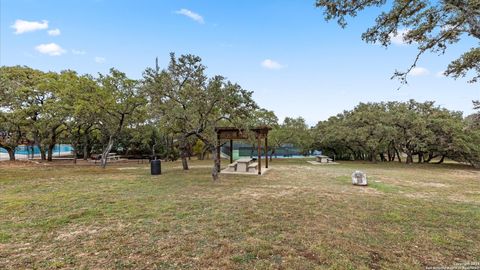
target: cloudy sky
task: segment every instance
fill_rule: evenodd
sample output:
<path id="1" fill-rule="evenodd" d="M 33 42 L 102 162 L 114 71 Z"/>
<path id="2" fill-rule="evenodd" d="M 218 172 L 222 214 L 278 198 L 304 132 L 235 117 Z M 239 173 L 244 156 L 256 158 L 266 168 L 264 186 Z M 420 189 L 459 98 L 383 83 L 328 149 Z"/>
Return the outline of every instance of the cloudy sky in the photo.
<path id="1" fill-rule="evenodd" d="M 163 67 L 168 63 L 169 52 L 197 54 L 202 57 L 210 75 L 221 74 L 253 91 L 255 99 L 261 106 L 274 111 L 281 119 L 286 116 L 302 116 L 312 125 L 346 109 L 350 109 L 360 102 L 415 99 L 419 101 L 434 100 L 437 104 L 453 110 L 460 110 L 467 114 L 472 112 L 471 100 L 480 98 L 480 89 L 478 85 L 467 84 L 465 80 L 455 80 L 439 75 L 449 63 L 467 49 L 479 45 L 467 39 L 449 49 L 445 55 L 425 55 L 409 78 L 409 85 L 398 89 L 400 82 L 389 79 L 396 69 L 405 70 L 414 58 L 416 52 L 415 47 L 403 44 L 401 37 L 394 38 L 392 46 L 387 49 L 377 45 L 365 44 L 360 37 L 362 32 L 373 23 L 377 10 L 371 10 L 349 21 L 349 26 L 343 30 L 333 22 L 328 23 L 324 21 L 321 10 L 314 8 L 314 0 L 289 1 L 285 0 L 266 1 L 244 0 L 228 1 L 206 0 L 135 1 L 131 0 L 42 0 L 0 0 L 0 65 L 26 65 L 43 70 L 59 71 L 65 69 L 72 69 L 82 73 L 106 73 L 110 67 L 116 67 L 134 78 L 140 78 L 145 67 L 154 65 L 156 56 Z"/>

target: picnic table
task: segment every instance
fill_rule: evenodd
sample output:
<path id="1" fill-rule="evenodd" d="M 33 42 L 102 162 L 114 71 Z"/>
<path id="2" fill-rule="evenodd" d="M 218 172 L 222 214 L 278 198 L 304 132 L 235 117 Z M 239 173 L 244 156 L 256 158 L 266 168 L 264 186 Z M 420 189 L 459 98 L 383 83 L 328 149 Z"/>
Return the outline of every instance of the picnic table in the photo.
<path id="1" fill-rule="evenodd" d="M 320 163 L 328 163 L 333 161 L 332 159 L 327 156 L 321 155 L 317 155 L 316 157 L 316 161 Z"/>
<path id="2" fill-rule="evenodd" d="M 111 161 L 112 160 L 118 160 L 120 159 L 120 155 L 117 155 L 117 153 L 109 153 L 107 157 L 107 160 Z"/>
<path id="3" fill-rule="evenodd" d="M 256 172 L 258 165 L 258 163 L 252 158 L 241 158 L 230 164 L 228 166 L 228 171 L 237 172 Z"/>
<path id="4" fill-rule="evenodd" d="M 120 158 L 121 156 L 116 153 L 109 153 L 107 157 L 107 161 L 111 161 L 113 160 L 117 161 L 121 159 Z M 101 159 L 102 157 L 102 155 L 100 154 L 94 154 L 96 155 L 92 155 L 91 160 L 95 162 L 96 165 L 97 161 Z"/>

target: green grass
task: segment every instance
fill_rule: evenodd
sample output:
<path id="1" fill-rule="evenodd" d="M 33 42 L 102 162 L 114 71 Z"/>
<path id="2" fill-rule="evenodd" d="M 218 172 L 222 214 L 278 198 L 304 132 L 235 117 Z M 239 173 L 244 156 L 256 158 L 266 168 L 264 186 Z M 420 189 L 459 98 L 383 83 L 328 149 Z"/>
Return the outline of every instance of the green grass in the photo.
<path id="1" fill-rule="evenodd" d="M 161 164 L 165 172 L 160 176 L 150 176 L 148 165 L 134 164 L 115 164 L 104 170 L 91 166 L 30 166 L 0 163 L 0 269 L 89 269 L 94 268 L 139 269 L 355 269 L 422 269 L 428 266 L 450 266 L 456 263 L 480 261 L 480 171 L 456 164 L 437 165 L 421 164 L 375 164 L 343 161 L 340 165 L 322 166 L 312 165 L 301 159 L 289 160 L 274 160 L 271 164 L 272 170 L 262 177 L 223 175 L 217 184 L 210 181 L 210 161 L 191 161 L 191 171 L 182 171 L 178 162 Z M 350 174 L 356 170 L 366 171 L 369 182 L 369 187 L 351 186 Z"/>

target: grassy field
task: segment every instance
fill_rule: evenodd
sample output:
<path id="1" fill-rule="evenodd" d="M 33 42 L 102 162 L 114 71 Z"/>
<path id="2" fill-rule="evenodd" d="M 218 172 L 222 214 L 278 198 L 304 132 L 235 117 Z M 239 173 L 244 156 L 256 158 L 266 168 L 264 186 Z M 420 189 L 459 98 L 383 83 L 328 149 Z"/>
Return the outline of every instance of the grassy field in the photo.
<path id="1" fill-rule="evenodd" d="M 456 263 L 480 261 L 480 171 L 459 165 L 434 165 L 374 164 L 347 162 L 337 165 L 310 165 L 304 159 L 276 161 L 271 162 L 272 170 L 262 177 L 223 175 L 219 183 L 213 183 L 209 175 L 211 163 L 207 161 L 191 161 L 191 171 L 182 171 L 179 163 L 163 163 L 164 175 L 153 177 L 149 175 L 149 167 L 144 164 L 123 164 L 113 165 L 104 170 L 91 166 L 53 166 L 0 163 L 0 269 L 51 269 L 64 268 L 87 269 L 352 269 L 423 269 L 427 266 L 451 266 Z M 367 172 L 370 183 L 369 187 L 356 187 L 351 185 L 350 175 L 356 168 Z"/>

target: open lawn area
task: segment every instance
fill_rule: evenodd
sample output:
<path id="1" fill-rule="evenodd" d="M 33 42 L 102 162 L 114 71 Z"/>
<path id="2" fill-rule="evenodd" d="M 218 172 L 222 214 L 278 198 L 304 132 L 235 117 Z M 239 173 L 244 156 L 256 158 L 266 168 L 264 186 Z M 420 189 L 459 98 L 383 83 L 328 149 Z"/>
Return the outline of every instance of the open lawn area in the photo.
<path id="1" fill-rule="evenodd" d="M 150 176 L 148 164 L 111 164 L 106 170 L 92 166 L 33 165 L 0 163 L 0 269 L 47 269 L 68 268 L 83 269 L 360 269 L 423 269 L 427 266 L 451 266 L 456 263 L 480 261 L 480 171 L 461 165 L 447 164 L 443 165 L 383 163 L 342 162 L 338 165 L 312 165 L 301 159 L 275 160 L 270 164 L 272 169 L 262 176 L 221 175 L 220 181 L 215 183 L 210 179 L 211 161 L 191 161 L 190 171 L 182 171 L 180 162 L 162 164 L 163 176 Z M 369 187 L 351 186 L 351 173 L 358 169 L 367 173 Z"/>

